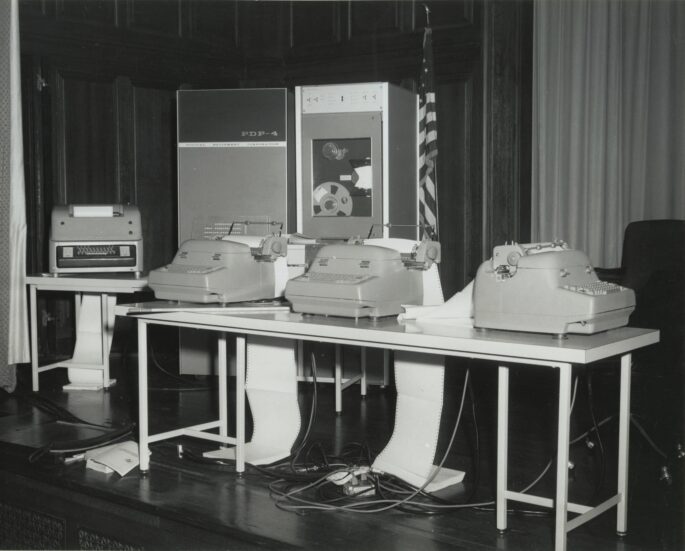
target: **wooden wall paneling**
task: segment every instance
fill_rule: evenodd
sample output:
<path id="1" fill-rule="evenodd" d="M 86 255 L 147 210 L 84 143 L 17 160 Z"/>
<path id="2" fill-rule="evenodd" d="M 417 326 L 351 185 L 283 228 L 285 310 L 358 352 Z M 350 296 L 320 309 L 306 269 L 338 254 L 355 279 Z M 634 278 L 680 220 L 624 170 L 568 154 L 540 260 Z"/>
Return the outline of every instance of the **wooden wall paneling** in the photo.
<path id="1" fill-rule="evenodd" d="M 178 39 L 168 39 L 152 33 L 137 33 L 87 25 L 51 21 L 46 18 L 37 18 L 26 16 L 20 23 L 22 53 L 46 56 L 53 64 L 83 73 L 88 72 L 94 77 L 101 75 L 123 75 L 138 80 L 144 80 L 166 86 L 170 83 L 177 86 L 184 82 L 202 83 L 211 86 L 213 82 L 237 82 L 243 72 L 243 57 L 234 47 L 210 45 Z"/>
<path id="2" fill-rule="evenodd" d="M 44 4 L 37 0 L 20 0 L 20 28 L 22 52 L 48 56 L 53 63 L 76 70 L 89 70 L 96 74 L 124 75 L 134 79 L 144 79 L 166 85 L 171 81 L 176 85 L 185 82 L 237 81 L 244 70 L 243 53 L 236 48 L 236 3 L 231 1 L 189 0 L 106 0 L 109 5 L 116 6 L 114 23 L 76 18 L 54 17 L 41 6 L 53 7 L 54 0 Z M 233 20 L 224 25 L 224 16 Z"/>
<path id="3" fill-rule="evenodd" d="M 238 46 L 246 59 L 275 59 L 280 64 L 289 44 L 289 20 L 290 6 L 288 2 L 240 2 L 238 6 L 238 19 L 239 23 Z"/>
<path id="4" fill-rule="evenodd" d="M 423 29 L 426 22 L 425 5 L 430 9 L 430 21 L 432 29 L 439 29 L 445 27 L 461 27 L 474 24 L 474 3 L 477 0 L 460 0 L 446 1 L 414 2 L 414 10 L 415 28 Z"/>
<path id="5" fill-rule="evenodd" d="M 114 0 L 57 0 L 56 5 L 56 17 L 60 19 L 79 22 L 95 23 L 115 27 L 117 15 L 117 2 Z"/>
<path id="6" fill-rule="evenodd" d="M 289 41 L 290 48 L 297 48 L 327 44 L 339 44 L 342 38 L 343 6 L 341 2 L 319 1 L 313 1 L 307 2 L 295 1 L 290 3 L 290 18 Z"/>
<path id="7" fill-rule="evenodd" d="M 480 143 L 473 140 L 474 120 L 480 121 L 480 103 L 474 95 L 477 79 L 473 74 L 469 80 L 445 83 L 437 86 L 436 92 L 439 150 L 436 167 L 438 192 L 439 226 L 439 237 L 443 253 L 440 268 L 444 292 L 447 297 L 462 289 L 472 278 L 475 271 L 472 258 L 474 247 L 480 255 L 481 231 L 480 208 L 480 165 L 472 159 L 481 152 Z"/>
<path id="8" fill-rule="evenodd" d="M 483 163 L 483 120 L 484 115 L 483 78 L 481 71 L 475 71 L 465 85 L 465 129 L 467 142 L 464 147 L 468 153 L 466 157 L 468 165 L 465 169 L 465 175 L 468 179 L 464 189 L 464 217 L 463 221 L 464 235 L 464 249 L 462 271 L 463 282 L 466 283 L 475 277 L 477 270 L 484 258 L 483 253 L 483 180 L 486 169 Z"/>
<path id="9" fill-rule="evenodd" d="M 163 1 L 155 0 L 127 0 L 126 19 L 126 27 L 132 30 L 150 32 L 170 37 L 176 38 L 181 36 L 181 4 L 180 0 L 167 0 Z"/>
<path id="10" fill-rule="evenodd" d="M 134 129 L 134 110 L 133 87 L 129 77 L 118 76 L 114 82 L 114 102 L 116 122 L 116 177 L 117 203 L 135 204 L 136 193 L 135 184 L 135 148 L 137 144 Z"/>
<path id="11" fill-rule="evenodd" d="M 114 79 L 96 80 L 89 74 L 70 73 L 55 69 L 55 92 L 53 100 L 54 131 L 53 144 L 56 159 L 55 170 L 57 183 L 54 198 L 54 203 L 116 203 L 121 196 L 117 179 L 117 133 L 116 92 Z"/>
<path id="12" fill-rule="evenodd" d="M 321 44 L 310 47 L 295 48 L 287 59 L 284 71 L 284 83 L 288 85 L 338 83 L 373 81 L 387 81 L 397 83 L 405 79 L 417 79 L 420 68 L 422 37 L 417 33 L 390 35 L 377 40 L 370 37 L 360 37 L 354 40 L 343 39 L 339 44 Z M 259 66 L 250 66 L 250 72 L 265 74 L 273 73 L 273 67 L 266 64 Z"/>
<path id="13" fill-rule="evenodd" d="M 532 51 L 522 51 L 522 47 L 530 47 L 530 42 L 522 40 L 521 35 L 527 31 L 527 4 L 496 0 L 486 4 L 485 29 L 485 54 L 487 58 L 485 69 L 486 89 L 486 114 L 485 139 L 486 179 L 484 183 L 485 207 L 484 256 L 489 256 L 494 245 L 514 240 L 519 242 L 530 222 L 530 206 L 521 204 L 530 196 L 530 171 L 529 158 L 522 159 L 524 144 L 530 141 L 530 121 L 523 118 L 523 113 L 531 111 L 523 106 L 530 102 L 530 96 L 523 93 L 530 80 L 530 65 L 522 65 L 521 58 L 532 55 Z M 529 217 L 526 222 L 521 215 Z M 529 156 L 530 148 L 525 150 Z"/>
<path id="14" fill-rule="evenodd" d="M 177 249 L 177 230 L 176 129 L 176 95 L 174 90 L 135 86 L 132 88 L 133 106 L 133 126 L 135 145 L 135 193 L 131 200 L 140 208 L 143 228 L 144 248 L 144 270 L 149 270 L 170 262 Z"/>
<path id="15" fill-rule="evenodd" d="M 226 0 L 219 2 L 215 0 L 184 0 L 186 10 L 182 12 L 187 14 L 188 19 L 187 30 L 187 38 L 212 44 L 222 44 L 229 45 L 233 48 L 237 47 L 238 27 L 238 2 Z"/>
<path id="16" fill-rule="evenodd" d="M 64 118 L 64 81 L 56 68 L 50 67 L 49 87 L 52 92 L 50 96 L 51 133 L 49 137 L 52 154 L 51 178 L 52 198 L 51 204 L 62 204 L 67 201 L 66 178 L 66 159 L 65 148 L 66 132 Z"/>
<path id="17" fill-rule="evenodd" d="M 407 2 L 389 1 L 377 1 L 365 2 L 351 1 L 347 3 L 348 27 L 348 39 L 352 40 L 367 36 L 375 37 L 385 34 L 396 34 L 411 29 L 412 15 L 411 9 L 413 4 Z"/>
<path id="18" fill-rule="evenodd" d="M 43 270 L 44 263 L 43 252 L 45 250 L 48 231 L 45 222 L 45 190 L 43 156 L 43 112 L 41 96 L 44 85 L 41 71 L 40 58 L 36 56 L 22 56 L 21 60 L 22 82 L 22 101 L 25 183 L 27 235 L 27 246 L 26 265 L 27 273 L 36 273 Z"/>
<path id="19" fill-rule="evenodd" d="M 462 289 L 473 277 L 482 260 L 483 195 L 482 191 L 483 173 L 483 116 L 482 5 L 471 1 L 446 3 L 434 2 L 429 4 L 431 11 L 431 25 L 434 29 L 433 38 L 437 83 L 436 96 L 439 154 L 437 163 L 439 212 L 439 234 L 444 253 L 441 267 L 446 297 Z M 418 22 L 424 20 L 417 15 Z"/>
<path id="20" fill-rule="evenodd" d="M 20 12 L 20 17 L 29 14 L 36 16 L 54 16 L 55 10 L 55 2 L 50 0 L 20 0 L 19 4 Z"/>

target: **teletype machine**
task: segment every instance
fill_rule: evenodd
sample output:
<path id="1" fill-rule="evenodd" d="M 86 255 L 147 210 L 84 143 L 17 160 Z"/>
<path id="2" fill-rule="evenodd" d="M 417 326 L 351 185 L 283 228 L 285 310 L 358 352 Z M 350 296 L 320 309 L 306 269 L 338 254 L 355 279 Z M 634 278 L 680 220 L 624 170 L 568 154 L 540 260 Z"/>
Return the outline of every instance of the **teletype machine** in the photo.
<path id="1" fill-rule="evenodd" d="M 494 247 L 493 258 L 480 265 L 475 281 L 474 294 L 474 327 L 559 334 L 573 333 L 590 334 L 626 325 L 635 305 L 635 295 L 632 290 L 615 284 L 599 280 L 586 254 L 572 249 L 563 240 L 547 243 L 519 244 L 515 243 Z"/>
<path id="2" fill-rule="evenodd" d="M 289 281 L 286 286 L 286 298 L 290 301 L 295 312 L 353 317 L 379 317 L 398 314 L 402 311 L 401 303 L 422 304 L 424 284 L 422 272 L 440 260 L 440 245 L 436 241 L 424 240 L 414 248 L 410 254 L 403 254 L 392 248 L 355 242 L 326 245 L 319 250 L 307 272 Z"/>
<path id="3" fill-rule="evenodd" d="M 149 284 L 158 299 L 162 299 L 204 303 L 224 303 L 275 298 L 282 295 L 284 281 L 287 277 L 287 268 L 284 264 L 288 248 L 287 237 L 271 235 L 261 238 L 253 236 L 228 236 L 221 239 L 194 239 L 184 242 L 170 264 L 151 271 L 149 275 Z"/>
<path id="4" fill-rule="evenodd" d="M 32 325 L 34 378 L 33 389 L 38 390 L 38 373 L 56 368 L 67 368 L 70 384 L 63 388 L 74 390 L 97 390 L 115 383 L 109 376 L 109 356 L 114 330 L 114 309 L 117 294 L 129 294 L 142 290 L 147 282 L 141 276 L 143 269 L 143 240 L 140 211 L 136 206 L 120 204 L 98 204 L 80 205 L 56 205 L 52 211 L 49 246 L 49 271 L 53 278 L 42 278 L 46 274 L 27 278 L 31 288 L 31 314 L 34 319 L 37 315 L 36 290 L 75 292 L 76 338 L 72 358 L 38 367 L 37 329 Z"/>
<path id="5" fill-rule="evenodd" d="M 51 222 L 49 257 L 49 269 L 52 274 L 75 273 L 124 272 L 142 273 L 143 268 L 143 242 L 140 212 L 136 206 L 116 204 L 114 205 L 60 205 L 53 208 Z"/>

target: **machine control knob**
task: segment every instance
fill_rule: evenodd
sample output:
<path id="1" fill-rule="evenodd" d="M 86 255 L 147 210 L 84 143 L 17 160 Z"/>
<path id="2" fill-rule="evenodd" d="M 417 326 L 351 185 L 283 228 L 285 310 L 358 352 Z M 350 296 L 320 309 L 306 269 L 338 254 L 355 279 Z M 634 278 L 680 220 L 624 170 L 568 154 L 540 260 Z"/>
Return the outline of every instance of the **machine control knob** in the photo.
<path id="1" fill-rule="evenodd" d="M 513 266 L 517 266 L 518 262 L 521 257 L 520 253 L 516 251 L 512 251 L 507 257 L 507 263 Z"/>

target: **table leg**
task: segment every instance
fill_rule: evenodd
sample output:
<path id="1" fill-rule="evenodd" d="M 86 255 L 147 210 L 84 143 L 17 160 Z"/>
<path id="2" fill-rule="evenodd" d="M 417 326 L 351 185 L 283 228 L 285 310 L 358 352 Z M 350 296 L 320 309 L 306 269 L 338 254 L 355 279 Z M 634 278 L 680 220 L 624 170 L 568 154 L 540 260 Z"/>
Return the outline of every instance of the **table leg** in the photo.
<path id="1" fill-rule="evenodd" d="M 31 352 L 32 384 L 32 390 L 37 393 L 39 389 L 38 357 L 37 332 L 37 293 L 35 285 L 30 285 L 29 288 L 30 312 L 30 330 Z"/>
<path id="2" fill-rule="evenodd" d="M 80 316 L 81 312 L 81 305 L 83 298 L 83 292 L 76 292 L 74 295 L 74 316 L 75 324 L 78 326 Z"/>
<path id="3" fill-rule="evenodd" d="M 618 492 L 620 496 L 620 500 L 617 506 L 617 531 L 619 535 L 624 535 L 627 531 L 628 482 L 629 443 L 630 421 L 631 365 L 631 354 L 625 354 L 621 358 L 620 398 L 619 413 L 619 438 L 618 461 Z"/>
<path id="4" fill-rule="evenodd" d="M 218 362 L 219 406 L 219 435 L 226 437 L 228 434 L 228 411 L 227 388 L 227 358 L 226 333 L 219 333 L 218 340 Z"/>
<path id="5" fill-rule="evenodd" d="M 386 349 L 383 352 L 383 382 L 381 388 L 385 388 L 389 385 L 390 379 L 390 351 Z"/>
<path id="6" fill-rule="evenodd" d="M 366 397 L 367 393 L 367 350 L 364 346 L 361 350 L 361 381 L 360 379 L 361 395 L 362 397 Z"/>
<path id="7" fill-rule="evenodd" d="M 499 366 L 498 371 L 498 413 L 497 436 L 497 465 L 496 474 L 497 478 L 496 499 L 496 518 L 497 528 L 501 531 L 506 530 L 507 526 L 507 503 L 505 495 L 507 488 L 508 437 L 509 381 L 509 368 L 505 366 Z"/>
<path id="8" fill-rule="evenodd" d="M 304 362 L 304 343 L 302 340 L 298 340 L 296 347 L 296 351 L 297 359 L 296 357 L 297 367 L 297 377 L 305 377 Z"/>
<path id="9" fill-rule="evenodd" d="M 142 473 L 146 473 L 149 469 L 149 456 L 150 454 L 148 446 L 148 408 L 147 353 L 147 323 L 143 320 L 138 320 L 138 378 L 139 410 L 138 414 L 139 420 L 139 468 Z"/>
<path id="10" fill-rule="evenodd" d="M 342 410 L 342 353 L 340 344 L 335 344 L 335 361 L 334 372 L 335 394 L 335 410 L 337 414 L 340 414 Z"/>
<path id="11" fill-rule="evenodd" d="M 110 351 L 108 333 L 109 316 L 108 303 L 108 295 L 105 293 L 101 293 L 101 334 L 102 360 L 103 372 L 102 370 L 103 384 L 103 388 L 108 389 L 110 378 L 109 349 Z"/>
<path id="12" fill-rule="evenodd" d="M 559 392 L 558 425 L 556 489 L 555 534 L 555 551 L 566 551 L 567 532 L 566 527 L 567 523 L 568 485 L 569 442 L 570 432 L 570 412 L 572 372 L 572 364 L 559 364 Z"/>
<path id="13" fill-rule="evenodd" d="M 246 339 L 245 335 L 237 335 L 236 338 L 236 450 L 235 454 L 236 460 L 236 471 L 241 474 L 245 469 L 245 384 L 246 362 Z"/>

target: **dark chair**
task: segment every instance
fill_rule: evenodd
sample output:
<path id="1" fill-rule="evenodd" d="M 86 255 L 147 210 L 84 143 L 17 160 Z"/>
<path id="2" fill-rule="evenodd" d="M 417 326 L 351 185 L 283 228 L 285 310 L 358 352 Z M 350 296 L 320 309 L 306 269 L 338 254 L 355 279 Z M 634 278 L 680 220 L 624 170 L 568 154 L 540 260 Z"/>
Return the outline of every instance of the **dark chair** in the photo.
<path id="1" fill-rule="evenodd" d="M 683 400 L 683 388 L 685 384 L 685 220 L 649 220 L 630 223 L 625 229 L 621 268 L 596 270 L 601 279 L 612 281 L 633 289 L 636 295 L 636 308 L 630 319 L 630 326 L 659 329 L 661 333 L 660 343 L 634 353 L 633 385 L 634 414 L 644 419 L 655 436 L 654 440 L 663 446 L 663 453 L 668 454 L 683 444 L 683 432 L 685 425 L 685 404 Z"/>
<path id="2" fill-rule="evenodd" d="M 643 221 L 632 222 L 626 227 L 623 245 L 621 267 L 612 269 L 597 268 L 598 273 L 602 279 L 610 279 L 630 288 L 637 292 L 645 288 L 651 276 L 658 271 L 674 269 L 683 269 L 685 265 L 685 220 L 647 220 Z"/>

